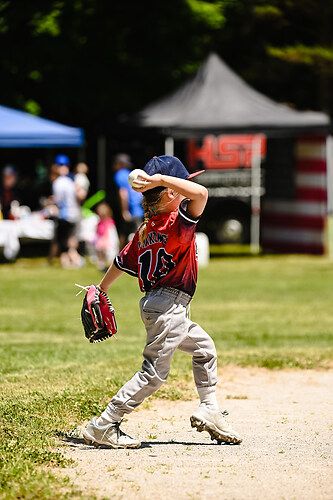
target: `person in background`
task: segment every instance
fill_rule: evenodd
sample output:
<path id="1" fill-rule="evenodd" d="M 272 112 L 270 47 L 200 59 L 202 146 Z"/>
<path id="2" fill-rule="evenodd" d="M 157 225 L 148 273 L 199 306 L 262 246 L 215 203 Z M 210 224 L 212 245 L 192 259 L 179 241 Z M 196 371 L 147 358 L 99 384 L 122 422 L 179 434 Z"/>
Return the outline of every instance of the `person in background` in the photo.
<path id="1" fill-rule="evenodd" d="M 96 228 L 96 235 L 94 241 L 94 245 L 97 257 L 96 267 L 100 270 L 105 272 L 119 251 L 119 240 L 114 219 L 113 218 L 113 213 L 111 207 L 105 202 L 100 202 L 96 208 L 96 212 L 99 218 L 99 221 Z"/>
<path id="2" fill-rule="evenodd" d="M 89 169 L 86 163 L 80 162 L 75 165 L 74 171 L 74 180 L 76 187 L 76 191 L 78 199 L 81 204 L 84 202 L 87 197 L 89 190 L 90 186 L 90 182 L 88 176 Z"/>
<path id="3" fill-rule="evenodd" d="M 20 203 L 20 199 L 21 197 L 17 186 L 18 178 L 18 173 L 15 167 L 11 165 L 8 165 L 4 167 L 2 174 L 2 182 L 0 188 L 0 203 L 2 215 L 3 219 L 15 219 L 14 215 L 11 210 L 12 204 L 13 202 Z"/>
<path id="4" fill-rule="evenodd" d="M 56 215 L 58 211 L 54 203 L 53 188 L 52 189 L 53 183 L 58 176 L 58 165 L 54 163 L 49 167 L 48 171 L 47 178 L 40 187 L 39 194 L 40 195 L 38 199 L 39 207 L 43 212 L 46 218 L 51 218 Z"/>
<path id="5" fill-rule="evenodd" d="M 118 192 L 119 198 L 121 219 L 118 230 L 119 232 L 120 248 L 123 248 L 127 244 L 129 235 L 135 233 L 138 228 L 143 221 L 144 213 L 141 203 L 142 201 L 142 194 L 133 190 L 130 185 L 128 180 L 128 176 L 133 167 L 129 155 L 122 153 L 115 156 L 112 167 L 114 174 L 114 179 Z"/>
<path id="6" fill-rule="evenodd" d="M 53 163 L 49 168 L 48 173 L 48 178 L 43 187 L 42 192 L 43 196 L 39 197 L 39 204 L 41 208 L 41 212 L 46 219 L 52 219 L 57 225 L 58 215 L 59 211 L 54 199 L 53 190 L 53 184 L 59 175 L 58 168 L 57 164 Z M 50 244 L 48 259 L 50 266 L 59 253 L 59 247 L 56 235 L 55 233 Z"/>
<path id="7" fill-rule="evenodd" d="M 55 236 L 59 247 L 61 264 L 64 268 L 81 267 L 84 260 L 78 252 L 78 239 L 77 237 L 79 224 L 81 219 L 81 209 L 77 198 L 75 184 L 73 180 L 69 175 L 70 171 L 70 163 L 69 158 L 65 155 L 57 155 L 54 162 L 57 166 L 58 176 L 54 181 L 52 186 L 53 190 L 54 201 L 58 209 L 58 215 L 56 223 Z"/>

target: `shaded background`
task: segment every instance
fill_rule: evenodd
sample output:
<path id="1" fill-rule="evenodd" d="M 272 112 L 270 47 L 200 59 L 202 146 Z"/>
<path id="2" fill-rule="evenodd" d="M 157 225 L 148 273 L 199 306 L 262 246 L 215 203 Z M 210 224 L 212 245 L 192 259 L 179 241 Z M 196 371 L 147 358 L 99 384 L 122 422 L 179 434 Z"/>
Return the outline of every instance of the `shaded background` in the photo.
<path id="1" fill-rule="evenodd" d="M 136 166 L 141 166 L 151 154 L 163 154 L 164 141 L 144 131 L 124 129 L 125 120 L 151 102 L 171 92 L 195 73 L 209 53 L 215 51 L 241 77 L 254 88 L 278 102 L 287 103 L 299 110 L 311 109 L 333 114 L 332 92 L 333 56 L 332 29 L 333 1 L 319 2 L 312 0 L 280 0 L 265 2 L 258 0 L 223 0 L 219 1 L 173 0 L 162 2 L 144 0 L 140 2 L 96 0 L 66 0 L 23 2 L 11 0 L 0 0 L 0 41 L 2 49 L 0 64 L 0 80 L 1 104 L 33 113 L 65 124 L 84 128 L 87 137 L 84 155 L 89 165 L 92 184 L 96 184 L 96 158 L 97 138 L 102 135 L 107 136 L 106 164 L 110 165 L 113 154 L 123 150 L 130 153 Z M 38 165 L 51 163 L 54 154 L 53 150 L 1 150 L 1 165 L 8 162 L 17 163 L 20 169 L 34 176 L 38 176 Z M 76 161 L 78 152 L 62 150 Z"/>

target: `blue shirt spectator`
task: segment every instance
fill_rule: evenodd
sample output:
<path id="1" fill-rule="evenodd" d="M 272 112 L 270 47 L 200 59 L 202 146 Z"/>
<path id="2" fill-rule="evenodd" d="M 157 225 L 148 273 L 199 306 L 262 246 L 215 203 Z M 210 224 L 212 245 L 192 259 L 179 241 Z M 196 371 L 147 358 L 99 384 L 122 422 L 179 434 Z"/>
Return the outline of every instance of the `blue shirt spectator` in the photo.
<path id="1" fill-rule="evenodd" d="M 121 153 L 115 156 L 113 164 L 114 182 L 118 190 L 120 206 L 121 219 L 120 224 L 118 221 L 118 229 L 120 244 L 120 250 L 127 243 L 130 235 L 135 233 L 138 228 L 143 221 L 144 213 L 141 203 L 142 199 L 142 194 L 133 190 L 130 185 L 128 179 L 129 174 L 133 168 L 133 166 L 129 155 Z"/>
<path id="2" fill-rule="evenodd" d="M 124 189 L 127 191 L 128 201 L 128 209 L 132 217 L 137 217 L 141 218 L 145 215 L 141 204 L 142 198 L 142 194 L 137 192 L 132 189 L 129 183 L 128 178 L 129 173 L 130 175 L 131 170 L 124 168 L 117 171 L 114 175 L 114 180 L 119 190 L 120 189 Z"/>

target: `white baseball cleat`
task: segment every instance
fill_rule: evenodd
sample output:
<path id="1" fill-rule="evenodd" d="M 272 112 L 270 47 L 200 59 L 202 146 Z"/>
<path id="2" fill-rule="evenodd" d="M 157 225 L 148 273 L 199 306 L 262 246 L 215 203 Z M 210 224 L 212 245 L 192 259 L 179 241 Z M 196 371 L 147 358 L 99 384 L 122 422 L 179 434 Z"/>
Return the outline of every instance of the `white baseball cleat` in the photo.
<path id="1" fill-rule="evenodd" d="M 190 416 L 191 426 L 196 428 L 198 432 L 207 431 L 210 435 L 212 440 L 216 439 L 218 444 L 225 443 L 229 443 L 238 444 L 242 442 L 242 440 L 238 433 L 236 433 L 224 418 L 229 412 L 219 410 L 217 411 L 209 410 L 206 406 L 202 405 Z"/>
<path id="2" fill-rule="evenodd" d="M 113 448 L 138 448 L 142 445 L 140 441 L 132 438 L 128 435 L 123 432 L 120 428 L 121 421 L 115 423 L 111 423 L 104 425 L 98 425 L 96 421 L 96 417 L 94 417 L 87 426 L 83 433 L 83 437 L 86 443 L 90 445 L 93 444 L 96 448 L 100 445 L 104 445 Z"/>

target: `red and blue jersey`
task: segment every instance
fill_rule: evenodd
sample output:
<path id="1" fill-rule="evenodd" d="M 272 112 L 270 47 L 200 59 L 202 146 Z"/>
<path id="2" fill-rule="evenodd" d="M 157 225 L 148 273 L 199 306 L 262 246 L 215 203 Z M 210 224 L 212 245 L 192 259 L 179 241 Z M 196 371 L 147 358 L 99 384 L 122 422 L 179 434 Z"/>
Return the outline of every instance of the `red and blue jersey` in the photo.
<path id="1" fill-rule="evenodd" d="M 195 240 L 195 229 L 199 218 L 195 218 L 186 211 L 188 200 L 183 200 L 178 210 L 167 213 L 161 213 L 150 218 L 147 224 L 147 234 L 143 244 L 139 240 L 139 232 L 137 231 L 133 239 L 129 242 L 115 259 L 116 267 L 129 274 L 138 278 L 141 291 L 146 292 L 156 288 L 165 287 L 171 287 L 183 291 L 192 296 L 195 292 L 198 272 L 198 263 Z"/>

